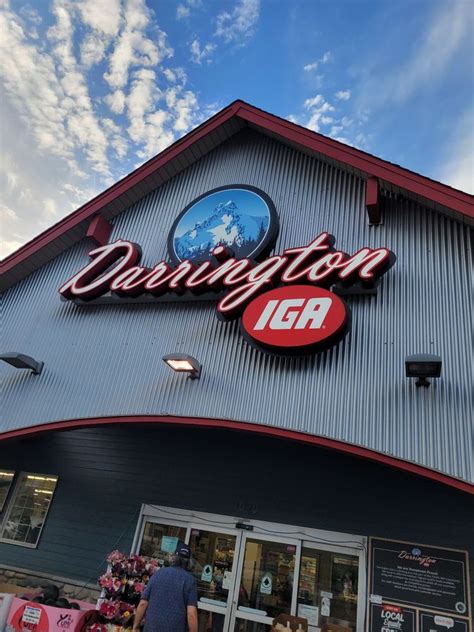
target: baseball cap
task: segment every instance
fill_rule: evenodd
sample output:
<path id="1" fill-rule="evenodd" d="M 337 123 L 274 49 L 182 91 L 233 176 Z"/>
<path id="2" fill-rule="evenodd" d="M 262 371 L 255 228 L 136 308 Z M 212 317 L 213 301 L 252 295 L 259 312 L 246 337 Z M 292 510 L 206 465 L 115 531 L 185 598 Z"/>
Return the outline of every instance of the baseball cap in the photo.
<path id="1" fill-rule="evenodd" d="M 182 558 L 189 559 L 191 556 L 191 551 L 190 547 L 186 544 L 182 542 L 179 542 L 176 548 L 176 555 L 177 555 Z"/>

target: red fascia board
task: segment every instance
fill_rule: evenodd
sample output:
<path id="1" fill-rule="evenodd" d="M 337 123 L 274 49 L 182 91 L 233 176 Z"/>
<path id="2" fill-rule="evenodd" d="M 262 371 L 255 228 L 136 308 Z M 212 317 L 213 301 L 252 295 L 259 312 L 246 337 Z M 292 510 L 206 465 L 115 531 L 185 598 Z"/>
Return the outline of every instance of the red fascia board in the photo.
<path id="1" fill-rule="evenodd" d="M 159 169 L 204 136 L 211 132 L 235 115 L 236 106 L 233 102 L 228 108 L 223 110 L 131 173 L 111 187 L 42 233 L 5 259 L 0 265 L 1 274 L 7 272 L 43 248 L 73 227 L 95 214 L 100 212 L 102 208 L 109 204 Z"/>
<path id="2" fill-rule="evenodd" d="M 134 416 L 102 417 L 75 419 L 42 424 L 5 432 L 0 434 L 0 441 L 36 436 L 46 432 L 50 432 L 108 425 L 127 424 L 170 424 L 193 427 L 231 429 L 242 432 L 275 437 L 321 447 L 390 467 L 440 483 L 469 494 L 474 495 L 474 485 L 468 482 L 418 464 L 378 452 L 374 450 L 335 439 L 327 438 L 302 432 L 253 423 L 221 419 L 197 418 L 169 416 L 145 415 L 132 415 Z"/>
<path id="3" fill-rule="evenodd" d="M 377 177 L 410 192 L 438 203 L 469 217 L 474 218 L 474 197 L 466 193 L 452 188 L 361 151 L 280 118 L 274 116 L 242 102 L 237 112 L 238 116 L 255 125 L 311 150 L 353 167 L 372 176 Z"/>

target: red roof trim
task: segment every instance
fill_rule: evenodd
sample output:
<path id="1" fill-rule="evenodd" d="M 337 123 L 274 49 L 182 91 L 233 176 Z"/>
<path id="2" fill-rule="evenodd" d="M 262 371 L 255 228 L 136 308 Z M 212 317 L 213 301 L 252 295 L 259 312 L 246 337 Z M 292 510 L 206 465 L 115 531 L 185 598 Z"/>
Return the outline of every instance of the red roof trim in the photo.
<path id="1" fill-rule="evenodd" d="M 258 125 L 287 139 L 333 159 L 346 164 L 395 185 L 473 218 L 474 218 L 474 197 L 468 194 L 410 171 L 392 163 L 388 162 L 355 148 L 349 146 L 290 122 L 267 113 L 243 102 L 236 115 L 254 124 Z"/>
<path id="2" fill-rule="evenodd" d="M 474 495 L 474 485 L 462 480 L 417 464 L 366 448 L 341 441 L 292 430 L 252 423 L 220 419 L 149 415 L 137 415 L 131 416 L 84 418 L 43 424 L 6 432 L 0 434 L 0 441 L 24 437 L 30 437 L 47 432 L 115 424 L 128 424 L 132 423 L 151 424 L 170 424 L 195 427 L 232 429 L 238 431 L 276 437 L 321 447 L 364 459 L 432 480 L 464 492 Z"/>
<path id="3" fill-rule="evenodd" d="M 1 273 L 8 272 L 81 222 L 100 212 L 104 206 L 114 201 L 148 176 L 163 167 L 183 151 L 230 119 L 235 117 L 258 126 L 283 138 L 323 155 L 351 166 L 373 177 L 377 177 L 403 189 L 439 204 L 470 218 L 474 218 L 474 197 L 468 194 L 410 171 L 349 146 L 258 109 L 244 102 L 237 100 L 114 185 L 32 240 L 13 253 L 0 264 Z"/>

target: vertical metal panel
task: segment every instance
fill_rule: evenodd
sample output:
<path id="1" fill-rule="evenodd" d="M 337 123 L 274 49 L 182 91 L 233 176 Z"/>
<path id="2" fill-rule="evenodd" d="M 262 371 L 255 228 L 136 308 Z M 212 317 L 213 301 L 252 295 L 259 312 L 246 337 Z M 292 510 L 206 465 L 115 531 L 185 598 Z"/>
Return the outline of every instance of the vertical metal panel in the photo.
<path id="1" fill-rule="evenodd" d="M 364 245 L 389 247 L 398 255 L 397 265 L 385 276 L 377 296 L 348 298 L 352 313 L 352 331 L 339 345 L 316 357 L 291 359 L 265 356 L 247 345 L 239 335 L 237 323 L 224 324 L 215 319 L 215 306 L 208 303 L 80 307 L 60 302 L 57 288 L 86 262 L 89 243 L 80 242 L 4 294 L 2 348 L 20 350 L 46 362 L 40 378 L 2 366 L 3 388 L 2 425 L 5 430 L 56 420 L 102 415 L 165 414 L 228 418 L 286 427 L 348 441 L 419 463 L 468 480 L 474 480 L 470 387 L 472 371 L 469 342 L 472 325 L 468 226 L 388 192 L 382 225 L 369 227 L 364 206 L 365 183 L 357 177 L 247 129 L 237 135 L 116 217 L 111 239 L 126 238 L 141 244 L 147 266 L 167 256 L 166 237 L 176 215 L 194 198 L 212 188 L 233 183 L 251 184 L 265 190 L 274 201 L 282 223 L 276 250 L 304 244 L 324 229 L 335 235 L 337 247 L 352 253 Z M 442 377 L 425 390 L 404 377 L 404 356 L 419 352 L 439 353 L 443 360 Z M 171 372 L 161 361 L 162 354 L 178 351 L 188 352 L 201 360 L 204 367 L 200 381 L 191 381 Z"/>

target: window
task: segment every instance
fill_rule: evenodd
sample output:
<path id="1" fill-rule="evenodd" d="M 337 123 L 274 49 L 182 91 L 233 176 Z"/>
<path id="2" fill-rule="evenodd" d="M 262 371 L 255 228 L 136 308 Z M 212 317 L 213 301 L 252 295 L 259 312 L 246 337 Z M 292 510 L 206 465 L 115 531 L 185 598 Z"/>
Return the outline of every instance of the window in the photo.
<path id="1" fill-rule="evenodd" d="M 0 512 L 2 511 L 9 491 L 14 477 L 15 471 L 4 470 L 0 472 Z"/>
<path id="2" fill-rule="evenodd" d="M 30 546 L 36 546 L 57 484 L 58 477 L 54 476 L 26 473 L 22 473 L 16 486 L 13 498 L 5 515 L 2 528 L 0 534 L 0 538 L 15 543 Z"/>
<path id="3" fill-rule="evenodd" d="M 141 555 L 156 558 L 161 566 L 164 564 L 167 553 L 174 553 L 177 544 L 180 540 L 184 542 L 186 534 L 186 528 L 177 526 L 161 524 L 147 521 L 144 527 L 143 538 L 139 553 Z"/>

